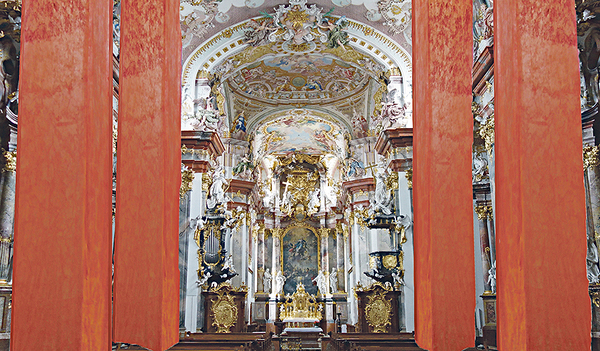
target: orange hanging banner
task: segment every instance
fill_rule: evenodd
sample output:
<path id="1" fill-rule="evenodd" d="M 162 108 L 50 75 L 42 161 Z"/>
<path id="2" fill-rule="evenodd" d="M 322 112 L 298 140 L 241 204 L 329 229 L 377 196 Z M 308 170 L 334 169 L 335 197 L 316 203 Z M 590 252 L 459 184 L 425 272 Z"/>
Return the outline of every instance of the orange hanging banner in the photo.
<path id="1" fill-rule="evenodd" d="M 122 0 L 121 5 L 121 33 L 119 121 L 117 155 L 117 199 L 115 245 L 114 320 L 114 341 L 132 343 L 154 350 L 165 350 L 178 341 L 179 314 L 178 227 L 181 153 L 180 149 L 181 35 L 179 23 L 179 2 L 171 0 L 150 0 L 146 1 Z"/>
<path id="2" fill-rule="evenodd" d="M 496 189 L 497 319 L 498 349 L 503 350 L 590 350 L 591 315 L 585 264 L 586 252 L 585 205 L 582 158 L 582 138 L 575 10 L 572 1 L 497 0 L 494 5 L 495 43 Z"/>
<path id="3" fill-rule="evenodd" d="M 413 168 L 414 199 L 415 303 L 415 322 L 416 340 L 420 346 L 431 351 L 445 350 L 455 351 L 475 345 L 475 291 L 472 180 L 471 174 L 473 119 L 471 111 L 472 13 L 472 1 L 460 0 L 443 1 L 435 0 L 413 0 L 413 55 L 414 157 Z"/>
<path id="4" fill-rule="evenodd" d="M 110 350 L 111 344 L 111 222 L 112 154 L 112 69 L 111 49 L 112 1 L 83 0 L 75 2 L 39 0 L 24 2 L 23 7 L 21 42 L 17 178 L 13 277 L 13 305 L 10 350 Z"/>

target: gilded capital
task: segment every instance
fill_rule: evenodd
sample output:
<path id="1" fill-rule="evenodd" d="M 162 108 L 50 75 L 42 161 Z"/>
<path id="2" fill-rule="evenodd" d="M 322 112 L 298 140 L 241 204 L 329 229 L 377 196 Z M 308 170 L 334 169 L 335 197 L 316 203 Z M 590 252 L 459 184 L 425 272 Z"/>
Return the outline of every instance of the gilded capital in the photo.
<path id="1" fill-rule="evenodd" d="M 192 183 L 194 179 L 194 172 L 186 167 L 182 167 L 181 174 L 180 198 L 183 198 L 188 191 L 192 190 Z"/>
<path id="2" fill-rule="evenodd" d="M 480 220 L 488 219 L 493 219 L 493 210 L 492 206 L 480 205 L 476 206 L 475 207 L 475 212 L 477 213 L 479 221 Z"/>
<path id="3" fill-rule="evenodd" d="M 406 170 L 405 175 L 406 178 L 408 183 L 408 188 L 411 189 L 412 189 L 413 185 L 412 182 L 413 174 L 413 170 L 414 169 L 410 168 Z"/>
<path id="4" fill-rule="evenodd" d="M 3 153 L 5 164 L 3 170 L 3 172 L 15 172 L 16 170 L 16 164 L 17 160 L 16 151 L 12 151 L 12 152 L 4 150 L 3 149 Z"/>
<path id="5" fill-rule="evenodd" d="M 592 167 L 598 166 L 600 163 L 600 161 L 598 157 L 599 147 L 597 146 L 588 146 L 583 149 L 583 158 L 584 170 L 586 170 Z"/>
<path id="6" fill-rule="evenodd" d="M 479 132 L 480 137 L 484 140 L 486 150 L 490 158 L 493 156 L 493 148 L 495 141 L 495 124 L 494 115 L 492 114 L 486 119 L 484 123 L 482 123 L 480 127 Z"/>

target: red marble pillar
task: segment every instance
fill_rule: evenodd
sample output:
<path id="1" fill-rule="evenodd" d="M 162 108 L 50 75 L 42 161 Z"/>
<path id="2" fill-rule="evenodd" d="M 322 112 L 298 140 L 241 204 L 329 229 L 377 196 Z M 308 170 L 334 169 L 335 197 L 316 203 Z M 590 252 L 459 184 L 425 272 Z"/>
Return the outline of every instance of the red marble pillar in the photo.
<path id="1" fill-rule="evenodd" d="M 585 206 L 582 159 L 582 143 L 575 10 L 571 1 L 496 0 L 494 10 L 495 35 L 496 197 L 496 221 L 498 348 L 502 350 L 589 350 L 591 317 L 585 261 L 586 253 Z"/>
<path id="2" fill-rule="evenodd" d="M 111 256 L 112 87 L 111 33 L 112 1 L 64 1 L 39 0 L 24 2 L 22 22 L 19 121 L 14 260 L 13 304 L 11 350 L 109 350 L 111 346 L 110 334 L 111 308 Z"/>
<path id="3" fill-rule="evenodd" d="M 471 111 L 472 19 L 472 3 L 466 0 L 414 0 L 413 13 L 414 160 L 413 185 L 415 224 L 414 238 L 415 262 L 415 323 L 416 339 L 420 346 L 429 350 L 442 350 L 457 351 L 475 344 L 475 288 L 473 214 L 472 199 L 471 152 L 473 123 Z"/>
<path id="4" fill-rule="evenodd" d="M 180 173 L 181 154 L 180 147 L 180 104 L 181 36 L 179 24 L 179 2 L 171 0 L 122 0 L 121 10 L 120 96 L 117 177 L 117 197 L 115 253 L 114 316 L 114 341 L 134 343 L 155 350 L 165 350 L 178 341 L 179 312 L 178 229 Z"/>

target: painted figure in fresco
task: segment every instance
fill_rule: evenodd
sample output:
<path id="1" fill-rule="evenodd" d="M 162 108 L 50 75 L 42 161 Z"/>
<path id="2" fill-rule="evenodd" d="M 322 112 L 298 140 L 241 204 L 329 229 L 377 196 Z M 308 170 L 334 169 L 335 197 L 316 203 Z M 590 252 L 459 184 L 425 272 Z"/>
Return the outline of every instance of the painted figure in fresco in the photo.
<path id="1" fill-rule="evenodd" d="M 321 295 L 325 295 L 328 293 L 327 280 L 328 280 L 323 271 L 319 271 L 318 275 L 312 281 L 317 285 L 319 292 Z"/>
<path id="2" fill-rule="evenodd" d="M 321 28 L 328 31 L 327 44 L 327 48 L 334 48 L 341 47 L 345 51 L 344 45 L 349 43 L 348 34 L 344 30 L 349 23 L 344 15 L 334 22 L 329 18 L 323 18 L 322 24 L 318 25 Z"/>
<path id="3" fill-rule="evenodd" d="M 312 78 L 308 78 L 308 81 L 302 89 L 303 90 L 317 90 L 322 91 L 323 89 L 320 83 L 313 78 L 311 77 Z"/>
<path id="4" fill-rule="evenodd" d="M 302 239 L 297 241 L 295 245 L 291 243 L 290 242 L 288 251 L 290 254 L 290 258 L 293 258 L 298 257 L 301 259 L 307 259 L 307 244 L 306 240 Z"/>
<path id="5" fill-rule="evenodd" d="M 329 276 L 329 280 L 331 292 L 333 294 L 338 292 L 337 283 L 338 283 L 337 272 L 335 268 L 332 268 L 331 272 Z"/>
<path id="6" fill-rule="evenodd" d="M 269 294 L 271 290 L 272 279 L 272 275 L 270 273 L 269 268 L 267 268 L 263 275 L 263 288 L 265 293 Z"/>
<path id="7" fill-rule="evenodd" d="M 267 43 L 269 34 L 273 31 L 277 30 L 273 22 L 273 18 L 268 18 L 260 22 L 253 19 L 248 22 L 244 26 L 246 30 L 245 34 L 244 43 L 250 45 L 254 47 L 262 45 Z"/>
<path id="8" fill-rule="evenodd" d="M 280 294 L 283 290 L 284 285 L 287 278 L 283 275 L 282 271 L 278 271 L 276 275 L 275 280 L 276 284 L 275 291 L 276 294 Z"/>

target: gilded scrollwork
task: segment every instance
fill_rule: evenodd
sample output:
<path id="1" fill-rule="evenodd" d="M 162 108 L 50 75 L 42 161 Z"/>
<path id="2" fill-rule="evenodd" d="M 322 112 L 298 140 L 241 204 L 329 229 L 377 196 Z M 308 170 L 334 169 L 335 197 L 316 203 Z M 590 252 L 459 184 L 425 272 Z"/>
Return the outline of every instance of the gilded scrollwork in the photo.
<path id="1" fill-rule="evenodd" d="M 480 220 L 489 219 L 493 219 L 493 210 L 492 206 L 480 205 L 476 206 L 475 207 L 475 212 L 477 213 L 479 221 Z"/>
<path id="2" fill-rule="evenodd" d="M 190 169 L 182 164 L 181 171 L 181 179 L 180 194 L 179 192 L 180 198 L 183 198 L 187 192 L 192 190 L 192 183 L 195 177 L 194 172 Z"/>
<path id="3" fill-rule="evenodd" d="M 396 172 L 391 172 L 391 174 L 387 177 L 386 181 L 386 185 L 387 189 L 393 191 L 398 189 L 399 188 L 398 179 L 398 173 Z"/>
<path id="4" fill-rule="evenodd" d="M 405 177 L 407 180 L 408 185 L 408 189 L 412 189 L 413 185 L 412 183 L 413 177 L 413 170 L 414 169 L 410 168 L 405 172 Z"/>
<path id="5" fill-rule="evenodd" d="M 598 146 L 587 146 L 583 148 L 583 158 L 584 170 L 586 170 L 590 168 L 591 167 L 595 167 L 599 165 L 600 163 L 600 159 L 598 158 L 599 148 Z"/>
<path id="6" fill-rule="evenodd" d="M 234 298 L 230 293 L 230 292 L 235 290 L 227 283 L 222 283 L 216 288 L 211 289 L 211 291 L 216 292 L 219 296 L 215 299 L 211 299 L 212 305 L 211 312 L 213 317 L 213 321 L 212 325 L 217 328 L 217 333 L 229 333 L 231 328 L 236 324 L 238 316 L 238 309 L 235 303 Z"/>
<path id="7" fill-rule="evenodd" d="M 480 137 L 484 140 L 486 150 L 490 158 L 494 157 L 493 156 L 493 149 L 495 141 L 495 120 L 493 114 L 486 118 L 484 122 L 480 124 L 479 133 Z"/>
<path id="8" fill-rule="evenodd" d="M 202 176 L 202 190 L 207 192 L 212 184 L 212 179 L 208 173 L 203 173 Z"/>
<path id="9" fill-rule="evenodd" d="M 595 308 L 600 308 L 600 291 L 594 290 L 595 291 L 590 291 L 590 296 L 592 300 L 592 303 L 597 307 Z"/>
<path id="10" fill-rule="evenodd" d="M 365 318 L 367 322 L 372 329 L 373 332 L 378 333 L 385 333 L 388 325 L 391 325 L 392 309 L 391 303 L 389 299 L 387 299 L 387 290 L 378 289 L 368 296 L 369 301 L 365 308 Z"/>
<path id="11" fill-rule="evenodd" d="M 398 265 L 398 261 L 396 256 L 394 255 L 387 255 L 383 257 L 382 262 L 383 266 L 387 269 L 390 269 L 394 268 Z"/>
<path id="12" fill-rule="evenodd" d="M 280 312 L 280 318 L 285 321 L 285 319 L 307 319 L 322 320 L 322 310 L 323 312 L 322 304 L 318 303 L 316 297 L 306 292 L 303 283 L 298 283 L 296 290 L 292 295 L 286 295 L 283 303 L 279 306 Z"/>
<path id="13" fill-rule="evenodd" d="M 3 168 L 3 172 L 15 172 L 16 170 L 16 166 L 17 160 L 16 151 L 9 151 L 3 150 L 3 152 L 4 160 L 5 164 Z"/>

